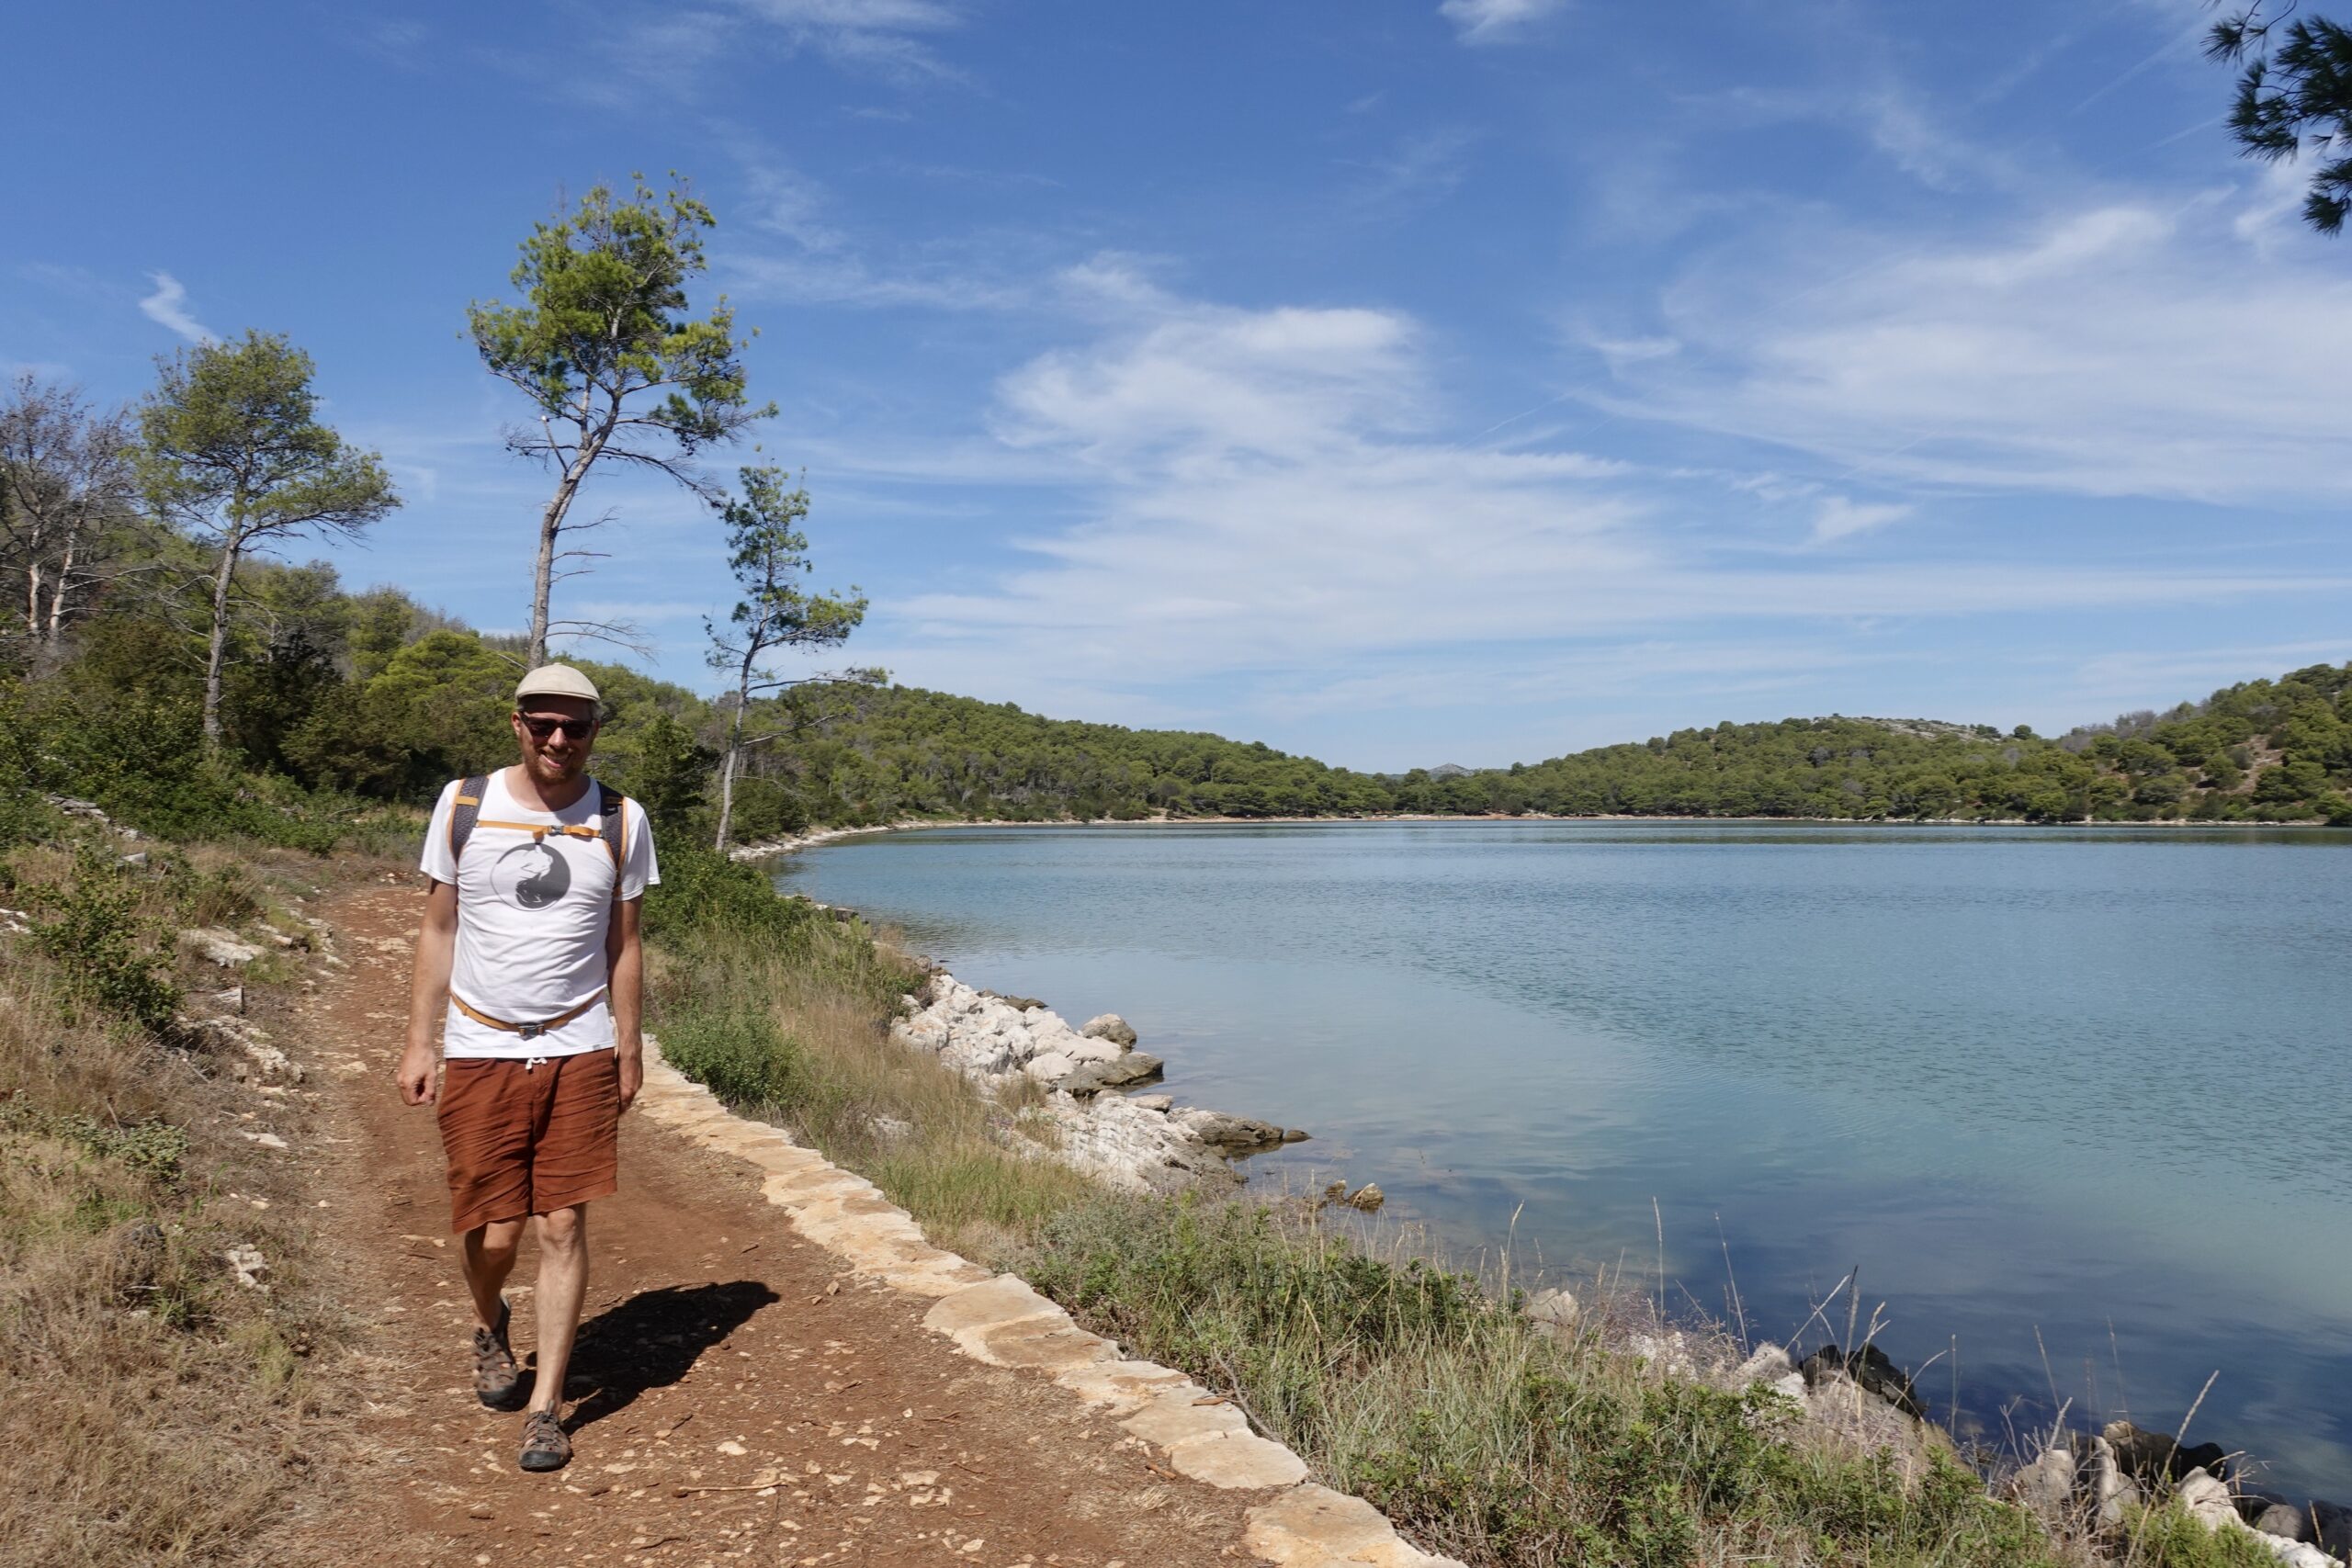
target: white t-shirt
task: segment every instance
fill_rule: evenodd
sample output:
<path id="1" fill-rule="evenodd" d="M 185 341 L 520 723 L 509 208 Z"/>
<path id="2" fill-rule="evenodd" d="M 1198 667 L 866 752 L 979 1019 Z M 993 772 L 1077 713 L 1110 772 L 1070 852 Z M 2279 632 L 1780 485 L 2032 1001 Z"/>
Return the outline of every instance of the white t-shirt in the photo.
<path id="1" fill-rule="evenodd" d="M 451 1004 L 446 1022 L 444 1055 L 448 1057 L 553 1057 L 613 1046 L 614 1024 L 603 993 L 608 979 L 605 946 L 616 897 L 614 857 L 600 835 L 602 786 L 593 782 L 578 801 L 558 813 L 523 807 L 506 786 L 504 770 L 491 776 L 459 866 L 449 853 L 449 823 L 458 783 L 445 787 L 434 811 L 420 866 L 428 876 L 458 888 L 458 914 L 451 982 L 452 996 L 491 1017 L 519 1024 L 554 1019 L 595 998 L 580 1016 L 530 1039 L 478 1022 Z M 650 831 L 639 803 L 625 801 L 619 898 L 636 899 L 659 880 Z"/>

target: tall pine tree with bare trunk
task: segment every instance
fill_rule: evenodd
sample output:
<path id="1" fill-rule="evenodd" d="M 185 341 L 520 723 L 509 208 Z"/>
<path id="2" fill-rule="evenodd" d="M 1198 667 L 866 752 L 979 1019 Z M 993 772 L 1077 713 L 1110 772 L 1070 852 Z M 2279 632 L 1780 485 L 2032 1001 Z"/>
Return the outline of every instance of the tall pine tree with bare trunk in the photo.
<path id="1" fill-rule="evenodd" d="M 241 341 L 203 344 L 160 363 L 159 382 L 141 409 L 141 479 L 150 503 L 212 554 L 209 623 L 202 722 L 208 747 L 220 746 L 222 670 L 236 570 L 243 558 L 314 535 L 356 536 L 398 506 L 398 498 L 375 453 L 354 448 L 317 418 L 311 358 L 279 335 L 248 332 Z"/>
<path id="2" fill-rule="evenodd" d="M 534 667 L 546 661 L 550 633 L 611 637 L 621 629 L 595 622 L 551 620 L 550 600 L 560 560 L 582 554 L 560 547 L 580 489 L 600 461 L 657 469 L 709 501 L 716 493 L 693 463 L 705 447 L 733 441 L 774 406 L 751 407 L 732 310 L 722 296 L 706 317 L 690 315 L 685 286 L 706 270 L 704 237 L 716 220 L 682 181 L 659 196 L 639 179 L 625 198 L 597 185 L 568 213 L 536 226 L 511 276 L 522 303 L 475 303 L 468 310 L 471 335 L 486 367 L 524 393 L 536 409 L 536 424 L 509 431 L 509 449 L 545 462 L 556 474 L 555 487 L 541 513 L 531 604 L 528 658 Z"/>
<path id="3" fill-rule="evenodd" d="M 854 681 L 872 684 L 885 678 L 878 670 L 787 678 L 769 662 L 777 653 L 840 647 L 862 621 L 868 602 L 853 586 L 848 594 L 808 592 L 799 582 L 811 570 L 807 538 L 798 527 L 809 506 L 805 488 L 786 489 L 786 474 L 773 465 L 741 469 L 741 494 L 725 499 L 719 511 L 728 533 L 730 570 L 743 596 L 725 624 L 705 621 L 713 646 L 707 660 L 734 679 L 728 742 L 721 760 L 720 797 L 715 848 L 724 854 L 730 836 L 736 781 L 748 750 L 788 734 L 785 729 L 746 736 L 746 718 L 752 700 L 808 682 Z"/>

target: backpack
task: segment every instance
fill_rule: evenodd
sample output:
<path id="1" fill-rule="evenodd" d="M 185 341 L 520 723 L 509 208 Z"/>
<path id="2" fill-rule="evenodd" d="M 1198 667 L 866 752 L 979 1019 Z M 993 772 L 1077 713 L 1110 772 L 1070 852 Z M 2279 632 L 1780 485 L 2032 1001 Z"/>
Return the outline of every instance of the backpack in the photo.
<path id="1" fill-rule="evenodd" d="M 576 838 L 594 837 L 605 842 L 615 869 L 614 897 L 619 900 L 626 858 L 626 796 L 597 780 L 600 791 L 600 823 L 595 829 L 493 821 L 489 825 L 531 832 L 536 842 L 551 833 Z M 480 810 L 488 787 L 489 774 L 469 776 L 459 782 L 447 829 L 453 872 L 458 864 L 473 829 L 481 824 Z"/>

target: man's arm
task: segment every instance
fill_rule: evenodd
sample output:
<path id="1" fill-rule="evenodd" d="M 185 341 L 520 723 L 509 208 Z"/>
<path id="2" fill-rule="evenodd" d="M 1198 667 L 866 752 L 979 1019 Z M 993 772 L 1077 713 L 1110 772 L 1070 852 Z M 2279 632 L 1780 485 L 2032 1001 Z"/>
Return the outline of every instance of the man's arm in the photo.
<path id="1" fill-rule="evenodd" d="M 641 897 L 617 902 L 608 927 L 607 948 L 610 1010 L 613 1021 L 621 1110 L 626 1111 L 637 1097 L 643 1080 L 641 1025 L 641 997 L 643 957 L 640 933 Z"/>
<path id="2" fill-rule="evenodd" d="M 435 880 L 432 885 L 419 933 L 413 972 L 411 1003 L 406 1042 L 395 1076 L 404 1101 L 411 1105 L 431 1104 L 436 1097 L 435 1072 L 437 1064 L 434 1040 L 435 1025 L 447 1010 L 458 920 L 458 891 L 454 885 Z"/>

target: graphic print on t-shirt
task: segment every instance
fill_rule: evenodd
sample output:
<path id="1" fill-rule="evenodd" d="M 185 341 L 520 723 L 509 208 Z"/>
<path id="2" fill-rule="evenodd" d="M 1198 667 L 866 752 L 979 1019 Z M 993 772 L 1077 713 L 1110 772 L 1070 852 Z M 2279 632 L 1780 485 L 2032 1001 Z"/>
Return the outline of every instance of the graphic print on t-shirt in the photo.
<path id="1" fill-rule="evenodd" d="M 550 1056 L 610 1047 L 616 1043 L 616 1021 L 607 1000 L 609 940 L 615 915 L 659 879 L 653 843 L 641 807 L 633 800 L 623 804 L 625 863 L 617 871 L 599 830 L 605 796 L 595 784 L 559 812 L 518 802 L 508 784 L 511 770 L 490 775 L 460 865 L 450 830 L 460 783 L 444 788 L 419 858 L 421 867 L 434 881 L 458 887 L 458 920 L 450 974 L 451 995 L 491 1018 L 523 1022 L 553 1019 L 584 1008 L 570 1020 L 528 1040 L 478 1021 L 452 1004 L 446 1016 L 445 1053 L 449 1058 Z"/>
<path id="2" fill-rule="evenodd" d="M 492 886 L 501 898 L 519 908 L 540 910 L 560 900 L 571 888 L 571 874 L 566 855 L 542 841 L 529 841 L 508 849 L 493 864 L 491 874 Z"/>

